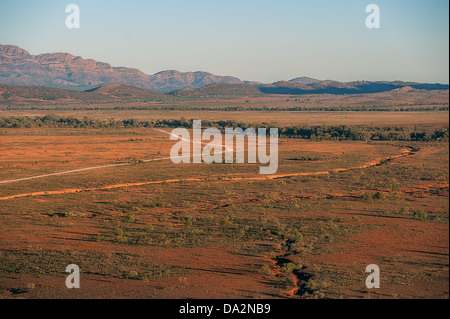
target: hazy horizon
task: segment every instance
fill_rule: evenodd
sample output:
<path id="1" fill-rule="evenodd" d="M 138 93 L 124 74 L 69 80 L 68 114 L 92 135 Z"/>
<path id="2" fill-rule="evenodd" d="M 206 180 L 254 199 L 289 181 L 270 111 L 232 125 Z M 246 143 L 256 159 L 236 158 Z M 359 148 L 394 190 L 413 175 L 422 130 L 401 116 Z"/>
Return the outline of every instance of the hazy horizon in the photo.
<path id="1" fill-rule="evenodd" d="M 147 74 L 153 74 L 166 70 L 176 70 L 182 72 L 206 71 L 214 74 L 234 76 L 242 80 L 269 83 L 305 76 L 323 80 L 327 79 L 346 82 L 359 80 L 376 81 L 403 81 L 437 83 L 449 83 L 448 1 L 401 0 L 393 2 L 351 0 L 339 3 L 330 0 L 312 1 L 234 1 L 183 1 L 175 0 L 163 1 L 98 1 L 94 3 L 85 1 L 62 1 L 48 0 L 37 3 L 21 0 L 17 1 L 0 1 L 0 43 L 16 45 L 34 54 L 64 52 L 110 64 L 116 67 L 120 66 L 138 69 Z M 371 3 L 379 5 L 381 12 L 381 29 L 368 29 L 365 25 L 366 14 L 365 7 Z M 66 6 L 71 3 L 79 5 L 81 13 L 81 29 L 65 28 Z"/>

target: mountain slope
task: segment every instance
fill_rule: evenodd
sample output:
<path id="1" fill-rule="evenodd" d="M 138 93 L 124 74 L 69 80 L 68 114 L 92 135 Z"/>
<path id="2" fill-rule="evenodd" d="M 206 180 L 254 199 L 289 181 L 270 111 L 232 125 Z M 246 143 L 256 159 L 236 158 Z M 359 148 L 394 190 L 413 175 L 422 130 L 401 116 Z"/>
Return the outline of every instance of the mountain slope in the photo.
<path id="1" fill-rule="evenodd" d="M 50 53 L 34 55 L 16 46 L 8 45 L 0 45 L 0 83 L 13 85 L 28 86 L 41 86 L 80 90 L 88 90 L 106 85 L 124 85 L 129 87 L 117 92 L 118 88 L 108 87 L 109 97 L 121 98 L 128 94 L 132 96 L 136 95 L 139 99 L 155 97 L 155 93 L 133 91 L 131 87 L 167 93 L 174 91 L 173 95 L 180 96 L 253 96 L 261 94 L 286 94 L 290 95 L 313 94 L 356 94 L 375 93 L 389 91 L 407 87 L 414 89 L 433 90 L 445 90 L 450 87 L 446 84 L 431 84 L 395 81 L 391 82 L 383 81 L 356 81 L 352 82 L 322 81 L 307 77 L 300 77 L 287 81 L 282 81 L 271 84 L 264 84 L 249 81 L 243 82 L 237 78 L 229 76 L 219 76 L 206 72 L 181 72 L 174 70 L 161 71 L 153 75 L 148 75 L 137 69 L 122 67 L 113 67 L 109 64 L 79 57 L 66 53 Z M 106 87 L 98 93 L 105 93 Z"/>
<path id="2" fill-rule="evenodd" d="M 16 46 L 8 45 L 0 45 L 0 83 L 16 85 L 34 85 L 83 90 L 107 84 L 121 84 L 164 92 L 185 88 L 197 88 L 214 83 L 228 83 L 233 84 L 242 83 L 239 79 L 228 76 L 217 76 L 207 72 L 195 72 L 163 71 L 152 75 L 148 75 L 136 69 L 121 67 L 113 67 L 109 64 L 79 57 L 66 53 L 49 53 L 37 55 L 32 55 L 28 52 Z"/>
<path id="3" fill-rule="evenodd" d="M 321 81 L 313 78 L 307 77 L 298 77 L 293 79 L 292 79 L 288 82 L 292 82 L 302 84 L 310 84 L 318 82 L 320 82 Z"/>
<path id="4" fill-rule="evenodd" d="M 91 93 L 100 94 L 106 97 L 114 99 L 125 100 L 140 100 L 157 99 L 161 99 L 168 96 L 166 94 L 145 89 L 141 88 L 123 85 L 117 84 L 109 84 L 102 86 L 84 91 L 84 92 Z"/>
<path id="5" fill-rule="evenodd" d="M 45 104 L 78 103 L 116 102 L 139 101 L 159 101 L 170 97 L 165 94 L 140 88 L 121 85 L 107 85 L 84 91 L 80 91 L 40 86 L 20 86 L 0 84 L 0 105 L 29 104 Z"/>
<path id="6" fill-rule="evenodd" d="M 187 89 L 177 90 L 168 94 L 175 96 L 182 97 L 218 97 L 222 98 L 241 97 L 249 97 L 260 96 L 265 95 L 259 91 L 259 87 L 257 85 L 247 84 L 233 84 L 215 83 L 196 89 Z"/>
<path id="7" fill-rule="evenodd" d="M 292 95 L 315 94 L 334 94 L 338 95 L 343 94 L 361 94 L 387 92 L 405 87 L 409 87 L 414 89 L 433 90 L 449 90 L 449 84 L 435 84 L 419 83 L 396 81 L 392 82 L 380 81 L 375 82 L 365 81 L 346 82 L 330 81 L 321 81 L 308 84 L 295 83 L 295 82 L 280 81 L 272 84 L 259 86 L 260 91 L 267 94 L 287 94 Z"/>

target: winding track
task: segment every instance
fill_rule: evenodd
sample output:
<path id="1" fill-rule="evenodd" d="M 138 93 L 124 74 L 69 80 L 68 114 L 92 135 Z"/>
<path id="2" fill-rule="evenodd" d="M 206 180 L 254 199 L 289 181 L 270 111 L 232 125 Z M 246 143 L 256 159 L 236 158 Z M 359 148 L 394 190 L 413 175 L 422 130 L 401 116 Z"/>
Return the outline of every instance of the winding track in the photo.
<path id="1" fill-rule="evenodd" d="M 403 148 L 399 155 L 388 157 L 373 161 L 369 163 L 354 167 L 334 169 L 330 171 L 308 172 L 300 173 L 278 174 L 254 177 L 231 177 L 222 180 L 231 181 L 248 181 L 269 180 L 292 177 L 299 176 L 324 175 L 335 173 L 367 168 L 382 165 L 389 161 L 414 154 L 419 150 L 410 147 Z M 128 183 L 116 184 L 107 186 L 81 189 L 76 188 L 53 191 L 45 191 L 26 193 L 0 197 L 0 200 L 8 200 L 30 196 L 53 195 L 60 194 L 77 193 L 87 191 L 104 190 L 117 188 L 167 183 L 186 182 L 198 182 L 205 181 L 205 178 L 191 178 L 189 179 L 176 179 L 153 181 L 146 182 Z M 86 168 L 42 175 L 6 181 L 0 181 L 1 184 L 46 177 L 96 169 L 110 167 L 125 165 L 130 165 L 132 164 L 127 162 Z M 170 159 L 170 157 L 166 157 L 164 158 L 144 160 L 143 162 L 159 161 L 160 160 Z M 173 134 L 162 130 L 158 130 L 171 135 Z M 226 148 L 222 153 L 230 150 Z M 203 142 L 198 143 L 207 144 Z"/>
<path id="2" fill-rule="evenodd" d="M 5 184 L 27 180 L 43 178 L 52 176 L 63 175 L 84 171 L 105 168 L 121 166 L 130 165 L 133 163 L 129 162 L 120 162 L 122 163 L 117 163 L 90 167 L 72 170 L 59 172 L 40 175 L 22 178 L 9 180 L 0 181 L 0 184 Z M 161 132 L 174 136 L 183 141 L 190 142 L 189 140 L 179 137 L 169 132 L 159 129 L 154 129 Z M 164 160 L 170 159 L 170 157 L 165 157 L 163 158 L 143 160 L 142 162 L 148 162 Z M 231 150 L 221 145 L 225 150 L 219 153 L 220 154 Z M 193 143 L 210 144 L 203 142 L 193 141 Z M 211 144 L 214 145 L 218 145 L 220 144 Z M 185 157 L 180 157 L 183 158 Z"/>

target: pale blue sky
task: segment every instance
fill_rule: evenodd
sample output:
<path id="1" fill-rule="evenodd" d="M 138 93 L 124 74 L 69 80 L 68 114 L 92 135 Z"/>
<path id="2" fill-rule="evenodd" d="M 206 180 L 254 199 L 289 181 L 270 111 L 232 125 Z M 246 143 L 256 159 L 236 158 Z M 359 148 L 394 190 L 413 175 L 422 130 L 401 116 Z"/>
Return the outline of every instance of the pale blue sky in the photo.
<path id="1" fill-rule="evenodd" d="M 119 66 L 135 67 L 149 74 L 168 69 L 183 71 L 206 71 L 221 75 L 232 75 L 244 80 L 271 82 L 302 76 L 343 81 L 360 80 L 399 80 L 425 82 L 449 82 L 449 4 L 447 0 L 307 0 L 130 0 L 126 1 L 102 0 L 45 0 L 41 1 L 19 0 L 0 0 L 0 44 L 12 44 L 20 46 L 33 54 L 53 52 L 66 52 Z M 81 29 L 67 29 L 65 25 L 65 6 L 71 3 L 78 4 L 81 11 Z M 378 4 L 381 10 L 381 29 L 366 29 L 365 22 L 366 16 L 365 7 L 371 3 Z"/>

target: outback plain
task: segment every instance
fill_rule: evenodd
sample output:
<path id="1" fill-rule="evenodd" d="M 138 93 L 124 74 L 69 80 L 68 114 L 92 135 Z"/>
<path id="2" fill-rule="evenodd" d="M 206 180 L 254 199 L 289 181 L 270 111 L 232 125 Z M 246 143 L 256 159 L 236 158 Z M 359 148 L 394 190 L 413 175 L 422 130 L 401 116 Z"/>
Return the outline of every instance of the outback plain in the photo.
<path id="1" fill-rule="evenodd" d="M 85 101 L 57 96 L 51 99 L 23 98 L 23 94 L 8 93 L 8 101 L 0 105 L 0 298 L 448 298 L 449 276 L 449 201 L 448 90 L 401 89 L 387 92 L 349 95 L 317 94 L 292 95 L 282 94 L 252 95 L 215 92 L 219 87 L 212 85 L 213 92 L 139 98 L 139 92 L 129 91 L 126 99 L 113 97 L 114 101 Z M 175 142 L 168 137 L 172 129 L 179 126 L 191 128 L 191 119 L 201 119 L 206 127 L 278 127 L 280 132 L 278 172 L 272 175 L 259 175 L 257 164 L 173 164 L 168 156 Z M 366 268 L 370 264 L 378 264 L 381 275 L 381 286 L 378 290 L 365 288 Z M 82 289 L 67 289 L 65 267 L 76 263 L 80 268 Z M 131 89 L 123 86 L 108 86 L 102 94 L 112 96 L 111 90 L 123 93 Z"/>

